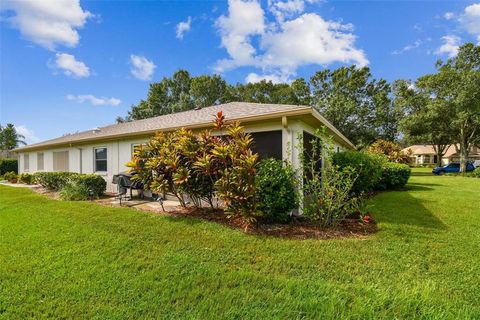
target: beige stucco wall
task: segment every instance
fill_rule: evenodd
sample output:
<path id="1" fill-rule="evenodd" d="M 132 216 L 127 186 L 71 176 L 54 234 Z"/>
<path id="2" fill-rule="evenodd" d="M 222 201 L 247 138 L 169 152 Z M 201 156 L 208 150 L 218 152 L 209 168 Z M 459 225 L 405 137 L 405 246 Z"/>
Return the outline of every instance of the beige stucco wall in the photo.
<path id="1" fill-rule="evenodd" d="M 131 160 L 133 145 L 148 142 L 148 137 L 141 139 L 124 139 L 112 141 L 100 142 L 63 148 L 59 148 L 28 152 L 29 156 L 29 171 L 25 170 L 23 161 L 25 153 L 20 153 L 19 170 L 20 173 L 27 172 L 32 173 L 37 172 L 37 153 L 40 152 L 44 153 L 44 171 L 53 171 L 53 152 L 60 151 L 69 151 L 69 171 L 81 173 L 95 173 L 104 177 L 107 182 L 107 192 L 116 192 L 116 186 L 111 183 L 113 175 L 127 170 L 125 164 Z M 282 130 L 282 148 L 283 158 L 291 163 L 296 170 L 300 167 L 299 149 L 295 147 L 299 142 L 298 137 L 304 130 L 313 134 L 316 129 L 299 120 L 282 122 L 282 119 L 259 124 L 245 125 L 246 132 L 258 132 Z M 107 147 L 107 172 L 94 172 L 94 149 L 100 147 Z M 335 143 L 334 149 L 345 150 L 339 143 Z"/>

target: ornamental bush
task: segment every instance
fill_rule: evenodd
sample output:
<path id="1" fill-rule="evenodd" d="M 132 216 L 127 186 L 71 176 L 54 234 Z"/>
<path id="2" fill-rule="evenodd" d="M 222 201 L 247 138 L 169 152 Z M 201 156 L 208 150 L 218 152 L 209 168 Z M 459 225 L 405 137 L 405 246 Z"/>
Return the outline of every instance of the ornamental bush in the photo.
<path id="1" fill-rule="evenodd" d="M 384 190 L 393 189 L 397 189 L 405 186 L 411 174 L 411 169 L 408 165 L 404 164 L 397 163 L 391 162 L 387 162 L 382 165 L 382 173 L 381 178 L 377 186 L 377 189 Z"/>
<path id="2" fill-rule="evenodd" d="M 3 175 L 8 172 L 13 172 L 17 174 L 18 174 L 18 161 L 17 159 L 9 158 L 3 158 L 5 159 L 0 159 L 0 175 Z"/>
<path id="3" fill-rule="evenodd" d="M 68 172 L 36 172 L 34 176 L 35 181 L 47 189 L 55 191 L 60 191 L 68 184 L 76 184 L 83 187 L 87 190 L 87 196 L 99 197 L 106 191 L 106 181 L 101 176 L 94 174 L 83 174 Z M 73 187 L 69 186 L 70 190 L 77 189 L 75 190 L 80 190 L 81 188 L 77 186 Z"/>
<path id="4" fill-rule="evenodd" d="M 214 121 L 214 129 L 222 130 L 223 136 L 215 135 L 209 130 L 199 134 L 195 134 L 190 130 L 182 129 L 171 132 L 160 132 L 134 154 L 132 161 L 126 164 L 135 173 L 132 179 L 141 183 L 148 189 L 156 193 L 170 193 L 177 197 L 181 205 L 185 207 L 189 198 L 195 206 L 201 206 L 203 201 L 214 207 L 214 200 L 221 200 L 225 206 L 225 213 L 231 216 L 241 217 L 248 227 L 260 214 L 257 205 L 255 194 L 255 174 L 258 155 L 253 153 L 251 149 L 253 138 L 237 123 L 225 125 L 223 113 L 219 112 Z"/>
<path id="5" fill-rule="evenodd" d="M 34 174 L 34 178 L 36 182 L 45 188 L 50 190 L 57 191 L 61 189 L 66 185 L 70 178 L 78 173 L 64 172 L 38 172 Z"/>
<path id="6" fill-rule="evenodd" d="M 480 167 L 477 168 L 473 170 L 475 171 L 471 172 L 471 176 L 474 177 L 480 178 Z"/>
<path id="7" fill-rule="evenodd" d="M 297 195 L 295 174 L 290 164 L 274 159 L 265 159 L 259 163 L 255 179 L 256 198 L 258 203 L 259 209 L 267 219 L 277 222 L 287 222 L 290 218 L 289 212 L 298 207 L 298 195 Z"/>
<path id="8" fill-rule="evenodd" d="M 11 183 L 16 183 L 18 178 L 18 175 L 13 171 L 9 172 L 6 172 L 4 175 L 4 179 L 10 182 Z"/>
<path id="9" fill-rule="evenodd" d="M 407 154 L 402 151 L 399 145 L 393 142 L 381 139 L 379 139 L 369 146 L 368 151 L 370 153 L 383 155 L 387 158 L 389 162 L 394 162 L 399 163 L 410 164 L 411 160 L 410 155 L 411 151 Z"/>
<path id="10" fill-rule="evenodd" d="M 29 173 L 23 173 L 19 175 L 19 181 L 25 184 L 27 184 L 29 185 L 34 183 L 34 175 Z"/>
<path id="11" fill-rule="evenodd" d="M 89 191 L 88 187 L 84 184 L 78 183 L 79 182 L 68 181 L 62 188 L 59 193 L 60 197 L 62 200 L 71 201 L 83 201 L 88 200 L 89 196 Z"/>
<path id="12" fill-rule="evenodd" d="M 355 151 L 344 151 L 346 152 L 335 153 L 332 158 L 333 164 L 338 166 L 341 171 L 346 168 L 350 168 L 354 170 L 357 176 L 353 185 L 352 190 L 353 193 L 358 194 L 371 191 L 376 187 L 380 180 L 382 173 L 382 166 L 386 161 L 385 157 L 379 155 L 366 153 Z"/>
<path id="13" fill-rule="evenodd" d="M 322 171 L 322 176 L 315 175 L 312 179 L 303 184 L 305 193 L 303 207 L 303 212 L 306 217 L 322 226 L 333 226 L 337 225 L 348 216 L 354 212 L 356 207 L 358 197 L 352 194 L 352 189 L 355 183 L 356 175 L 355 170 L 349 167 L 341 169 L 338 166 L 330 165 Z"/>
<path id="14" fill-rule="evenodd" d="M 106 190 L 106 181 L 100 176 L 96 174 L 75 174 L 77 175 L 72 175 L 69 182 L 82 186 L 88 191 L 88 195 L 97 198 L 101 196 Z M 81 190 L 81 187 L 77 187 L 76 190 Z"/>
<path id="15" fill-rule="evenodd" d="M 308 148 L 302 147 L 301 165 L 304 174 L 302 186 L 302 191 L 300 195 L 302 199 L 301 203 L 304 216 L 309 219 L 322 226 L 334 226 L 338 224 L 347 217 L 360 209 L 362 203 L 364 203 L 362 193 L 357 194 L 353 191 L 358 175 L 355 168 L 347 164 L 348 162 L 357 163 L 361 163 L 361 161 L 347 161 L 351 157 L 357 160 L 357 153 L 342 153 L 342 158 L 337 158 L 338 161 L 343 160 L 343 168 L 333 163 L 332 157 L 333 151 L 332 147 L 333 143 L 332 139 L 324 131 L 316 130 L 314 139 L 310 139 Z"/>

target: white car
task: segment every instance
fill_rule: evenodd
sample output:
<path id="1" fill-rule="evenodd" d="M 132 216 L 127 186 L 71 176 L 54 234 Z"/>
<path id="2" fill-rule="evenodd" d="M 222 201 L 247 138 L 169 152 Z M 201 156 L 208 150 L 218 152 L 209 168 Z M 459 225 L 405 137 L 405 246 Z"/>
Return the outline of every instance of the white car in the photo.
<path id="1" fill-rule="evenodd" d="M 474 167 L 476 168 L 480 167 L 480 160 L 475 160 L 473 163 Z"/>

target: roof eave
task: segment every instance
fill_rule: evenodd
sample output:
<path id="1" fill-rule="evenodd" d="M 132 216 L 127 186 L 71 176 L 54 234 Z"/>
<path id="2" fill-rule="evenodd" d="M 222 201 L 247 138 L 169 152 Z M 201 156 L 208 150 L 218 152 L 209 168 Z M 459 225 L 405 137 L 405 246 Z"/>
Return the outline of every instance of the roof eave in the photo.
<path id="1" fill-rule="evenodd" d="M 131 132 L 106 136 L 92 137 L 71 141 L 39 145 L 26 146 L 12 150 L 12 151 L 17 153 L 29 151 L 39 150 L 56 147 L 69 146 L 102 140 L 112 140 L 120 138 L 144 136 L 154 134 L 157 132 L 180 130 L 181 128 L 192 129 L 208 128 L 213 126 L 213 121 L 183 126 L 163 128 L 151 130 L 147 130 L 133 133 Z M 227 123 L 236 121 L 243 122 L 248 122 L 266 120 L 272 119 L 284 116 L 296 116 L 311 113 L 312 107 L 302 107 L 297 109 L 286 111 L 282 111 L 259 115 L 254 115 L 245 117 L 241 117 L 229 120 L 227 118 Z"/>

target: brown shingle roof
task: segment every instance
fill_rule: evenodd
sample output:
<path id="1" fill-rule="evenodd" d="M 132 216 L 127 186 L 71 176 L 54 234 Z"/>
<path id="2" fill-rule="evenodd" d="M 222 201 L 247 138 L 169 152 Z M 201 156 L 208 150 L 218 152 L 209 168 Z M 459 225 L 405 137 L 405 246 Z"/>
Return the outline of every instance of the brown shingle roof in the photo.
<path id="1" fill-rule="evenodd" d="M 15 150 L 19 152 L 31 149 L 87 141 L 112 138 L 122 136 L 137 135 L 146 134 L 161 130 L 170 130 L 183 127 L 196 127 L 207 126 L 211 124 L 217 112 L 222 111 L 227 120 L 238 120 L 271 115 L 273 117 L 285 114 L 305 111 L 305 113 L 312 112 L 312 108 L 308 106 L 269 104 L 248 103 L 242 102 L 232 102 L 229 103 L 203 108 L 199 110 L 192 110 L 129 122 L 111 125 L 92 130 L 85 131 L 68 135 L 19 148 Z"/>

